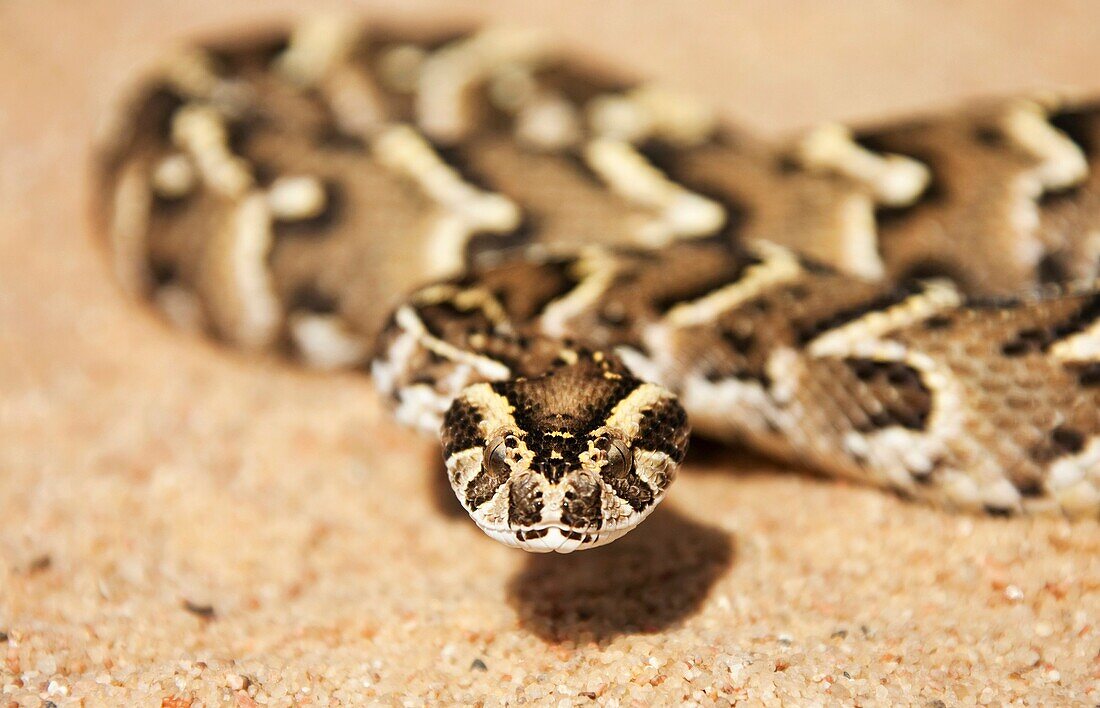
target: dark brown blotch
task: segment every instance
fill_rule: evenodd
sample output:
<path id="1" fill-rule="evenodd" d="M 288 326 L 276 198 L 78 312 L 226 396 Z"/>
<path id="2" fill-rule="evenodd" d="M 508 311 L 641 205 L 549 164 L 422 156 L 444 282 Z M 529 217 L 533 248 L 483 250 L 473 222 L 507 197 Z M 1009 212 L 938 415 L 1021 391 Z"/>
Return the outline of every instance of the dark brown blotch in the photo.
<path id="1" fill-rule="evenodd" d="M 876 400 L 885 401 L 881 408 L 867 413 L 865 421 L 856 426 L 858 431 L 866 433 L 893 426 L 899 426 L 912 430 L 924 430 L 932 409 L 932 393 L 923 380 L 919 371 L 901 361 L 883 361 L 861 358 L 849 358 L 844 360 L 854 376 L 873 392 Z"/>
<path id="2" fill-rule="evenodd" d="M 587 475 L 578 475 L 572 482 L 564 496 L 561 519 L 563 523 L 574 528 L 599 529 L 602 525 L 601 486 Z"/>
<path id="3" fill-rule="evenodd" d="M 666 454 L 677 464 L 681 462 L 685 456 L 688 442 L 688 425 L 686 412 L 677 401 L 670 399 L 659 402 L 644 413 L 639 423 L 639 428 L 633 444 L 636 449 L 658 451 Z"/>
<path id="4" fill-rule="evenodd" d="M 445 414 L 441 430 L 444 459 L 448 458 L 457 452 L 481 446 L 485 444 L 479 428 L 480 412 L 475 406 L 462 399 L 456 399 Z"/>
<path id="5" fill-rule="evenodd" d="M 531 526 L 541 522 L 543 507 L 541 490 L 537 476 L 533 475 L 526 475 L 512 481 L 510 485 L 509 496 L 509 508 L 508 512 L 509 524 L 513 526 Z"/>

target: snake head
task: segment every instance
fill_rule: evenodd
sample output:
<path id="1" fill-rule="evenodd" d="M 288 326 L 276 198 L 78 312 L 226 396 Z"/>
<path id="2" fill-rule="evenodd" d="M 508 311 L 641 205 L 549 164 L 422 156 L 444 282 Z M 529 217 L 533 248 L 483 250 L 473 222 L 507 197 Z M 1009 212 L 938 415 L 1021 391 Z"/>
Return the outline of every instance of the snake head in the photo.
<path id="1" fill-rule="evenodd" d="M 467 386 L 444 414 L 442 438 L 450 483 L 460 502 L 483 531 L 504 544 L 535 552 L 567 552 L 606 544 L 637 526 L 662 499 L 685 453 L 689 434 L 686 415 L 675 395 L 660 386 L 637 379 L 613 359 L 597 352 L 572 356 L 538 376 Z"/>

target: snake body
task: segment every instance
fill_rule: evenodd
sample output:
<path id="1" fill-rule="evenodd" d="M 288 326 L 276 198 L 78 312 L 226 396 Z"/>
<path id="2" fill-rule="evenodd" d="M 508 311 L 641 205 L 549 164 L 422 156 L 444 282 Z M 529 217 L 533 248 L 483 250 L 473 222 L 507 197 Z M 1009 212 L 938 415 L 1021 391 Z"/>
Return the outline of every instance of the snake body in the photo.
<path id="1" fill-rule="evenodd" d="M 474 520 L 493 538 L 527 550 L 564 552 L 608 543 L 637 525 L 663 498 L 686 451 L 689 429 L 941 506 L 998 513 L 1050 511 L 1095 517 L 1100 509 L 1100 294 L 1092 284 L 1100 259 L 1100 184 L 1096 184 L 1100 112 L 1082 101 L 1005 100 L 861 131 L 829 125 L 771 145 L 724 127 L 690 101 L 654 87 L 610 78 L 561 58 L 528 34 L 493 30 L 462 34 L 366 29 L 344 21 L 318 20 L 275 40 L 175 55 L 139 94 L 106 154 L 103 170 L 115 271 L 131 292 L 151 297 L 172 320 L 244 348 L 285 352 L 317 367 L 367 367 L 401 421 L 440 433 L 452 487 Z M 396 301 L 398 286 L 431 281 Z"/>

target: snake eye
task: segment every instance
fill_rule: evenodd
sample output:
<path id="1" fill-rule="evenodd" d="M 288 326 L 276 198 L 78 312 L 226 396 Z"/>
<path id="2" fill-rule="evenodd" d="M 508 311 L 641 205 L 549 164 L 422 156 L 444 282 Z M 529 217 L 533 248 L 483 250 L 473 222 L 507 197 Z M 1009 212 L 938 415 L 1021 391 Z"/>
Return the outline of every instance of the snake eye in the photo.
<path id="1" fill-rule="evenodd" d="M 617 476 L 625 475 L 631 469 L 633 457 L 629 447 L 624 443 L 614 439 L 607 439 L 607 443 L 605 451 L 607 461 L 602 470 L 604 475 Z"/>
<path id="2" fill-rule="evenodd" d="M 511 435 L 491 442 L 489 447 L 485 465 L 490 472 L 496 475 L 506 475 L 510 472 L 510 468 L 508 464 L 508 451 L 514 444 L 514 439 Z"/>

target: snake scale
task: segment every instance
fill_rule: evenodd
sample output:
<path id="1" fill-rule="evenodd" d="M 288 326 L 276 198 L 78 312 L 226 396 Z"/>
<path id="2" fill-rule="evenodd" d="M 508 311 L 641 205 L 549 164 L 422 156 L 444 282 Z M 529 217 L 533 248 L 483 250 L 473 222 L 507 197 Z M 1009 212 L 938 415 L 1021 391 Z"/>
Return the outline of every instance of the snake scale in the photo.
<path id="1" fill-rule="evenodd" d="M 148 299 L 174 324 L 250 351 L 280 353 L 314 367 L 368 370 L 400 420 L 440 434 L 452 487 L 471 516 L 491 537 L 526 550 L 566 552 L 607 543 L 636 526 L 666 494 L 692 430 L 951 509 L 1096 515 L 1100 506 L 1100 293 L 1092 286 L 1100 258 L 1100 108 L 1081 100 L 1049 97 L 992 101 L 857 130 L 829 124 L 782 141 L 763 142 L 718 122 L 710 112 L 676 93 L 562 57 L 533 33 L 513 30 L 439 31 L 320 18 L 281 32 L 177 51 L 157 67 L 120 112 L 102 151 L 100 196 L 115 274 L 129 293 Z"/>

